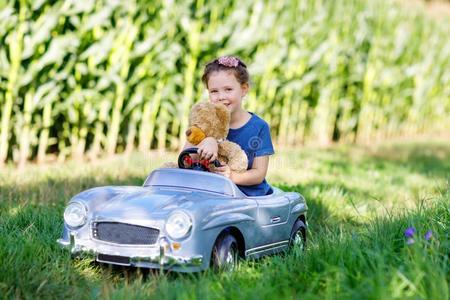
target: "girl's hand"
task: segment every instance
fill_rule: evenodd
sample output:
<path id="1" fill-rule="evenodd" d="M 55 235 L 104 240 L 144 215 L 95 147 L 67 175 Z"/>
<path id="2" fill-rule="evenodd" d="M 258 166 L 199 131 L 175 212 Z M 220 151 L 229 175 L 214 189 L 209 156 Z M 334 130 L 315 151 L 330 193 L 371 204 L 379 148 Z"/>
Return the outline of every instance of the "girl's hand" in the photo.
<path id="1" fill-rule="evenodd" d="M 219 167 L 217 167 L 214 169 L 214 173 L 216 173 L 220 175 L 222 175 L 226 177 L 231 179 L 231 171 L 230 167 L 226 164 Z"/>
<path id="2" fill-rule="evenodd" d="M 199 154 L 201 160 L 202 159 L 206 159 L 210 161 L 211 162 L 218 158 L 218 144 L 216 140 L 214 138 L 210 137 L 206 137 L 204 140 L 197 145 L 198 149 L 197 153 Z"/>

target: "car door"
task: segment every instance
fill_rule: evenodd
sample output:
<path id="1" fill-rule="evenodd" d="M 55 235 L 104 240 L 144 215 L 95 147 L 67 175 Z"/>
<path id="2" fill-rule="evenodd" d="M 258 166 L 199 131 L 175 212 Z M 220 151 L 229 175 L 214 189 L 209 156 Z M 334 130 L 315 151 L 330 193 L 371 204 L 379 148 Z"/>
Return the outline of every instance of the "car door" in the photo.
<path id="1" fill-rule="evenodd" d="M 260 244 L 271 244 L 280 242 L 288 239 L 289 233 L 286 233 L 286 222 L 288 221 L 290 209 L 290 200 L 282 195 L 268 195 L 270 196 L 256 197 L 252 198 L 257 202 L 258 208 L 258 223 L 261 227 L 261 235 Z"/>

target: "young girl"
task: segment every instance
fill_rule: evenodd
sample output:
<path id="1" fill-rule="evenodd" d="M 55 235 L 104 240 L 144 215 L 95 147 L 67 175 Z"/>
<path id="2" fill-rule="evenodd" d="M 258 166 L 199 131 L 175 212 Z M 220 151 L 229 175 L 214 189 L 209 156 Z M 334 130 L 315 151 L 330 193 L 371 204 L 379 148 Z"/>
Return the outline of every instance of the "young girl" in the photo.
<path id="1" fill-rule="evenodd" d="M 231 112 L 230 127 L 227 139 L 240 145 L 242 149 L 246 152 L 248 159 L 248 164 L 247 171 L 240 173 L 236 173 L 231 171 L 228 165 L 224 165 L 216 170 L 216 173 L 220 174 L 229 178 L 248 196 L 258 196 L 272 194 L 272 189 L 265 179 L 268 167 L 269 158 L 274 152 L 268 124 L 262 119 L 256 115 L 243 109 L 242 102 L 249 89 L 249 75 L 246 65 L 239 59 L 233 56 L 225 56 L 214 60 L 206 65 L 202 79 L 209 93 L 209 100 L 213 103 L 223 103 Z M 217 158 L 218 146 L 217 141 L 213 138 L 206 138 L 197 146 L 200 157 L 212 161 Z M 188 142 L 184 148 L 193 147 Z"/>

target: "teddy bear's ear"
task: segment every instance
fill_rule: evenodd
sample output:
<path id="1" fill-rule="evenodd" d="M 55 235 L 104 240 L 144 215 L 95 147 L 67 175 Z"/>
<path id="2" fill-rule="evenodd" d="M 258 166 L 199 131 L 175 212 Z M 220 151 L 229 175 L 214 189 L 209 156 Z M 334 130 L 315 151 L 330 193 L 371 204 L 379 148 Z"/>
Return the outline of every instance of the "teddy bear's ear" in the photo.
<path id="1" fill-rule="evenodd" d="M 222 104 L 216 104 L 215 107 L 217 116 L 220 121 L 221 124 L 226 124 L 225 133 L 225 137 L 228 133 L 230 120 L 230 113 L 226 106 Z"/>

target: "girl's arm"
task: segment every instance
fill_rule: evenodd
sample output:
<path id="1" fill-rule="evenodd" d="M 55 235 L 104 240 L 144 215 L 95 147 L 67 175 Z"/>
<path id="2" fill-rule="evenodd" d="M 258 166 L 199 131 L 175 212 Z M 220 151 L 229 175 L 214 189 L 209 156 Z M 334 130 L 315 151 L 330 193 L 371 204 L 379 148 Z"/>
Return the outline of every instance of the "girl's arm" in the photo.
<path id="1" fill-rule="evenodd" d="M 269 160 L 269 155 L 263 156 L 255 157 L 252 165 L 252 168 L 244 172 L 240 173 L 235 172 L 231 171 L 228 165 L 221 167 L 217 168 L 216 173 L 223 175 L 231 179 L 235 184 L 242 185 L 254 185 L 258 184 L 262 182 L 266 176 L 268 168 Z"/>
<path id="2" fill-rule="evenodd" d="M 183 150 L 187 148 L 195 147 L 198 148 L 198 155 L 199 153 L 201 159 L 207 159 L 211 161 L 213 161 L 218 158 L 218 144 L 215 138 L 210 137 L 206 137 L 205 139 L 201 141 L 198 145 L 194 145 L 186 141 L 185 146 L 184 144 Z"/>

